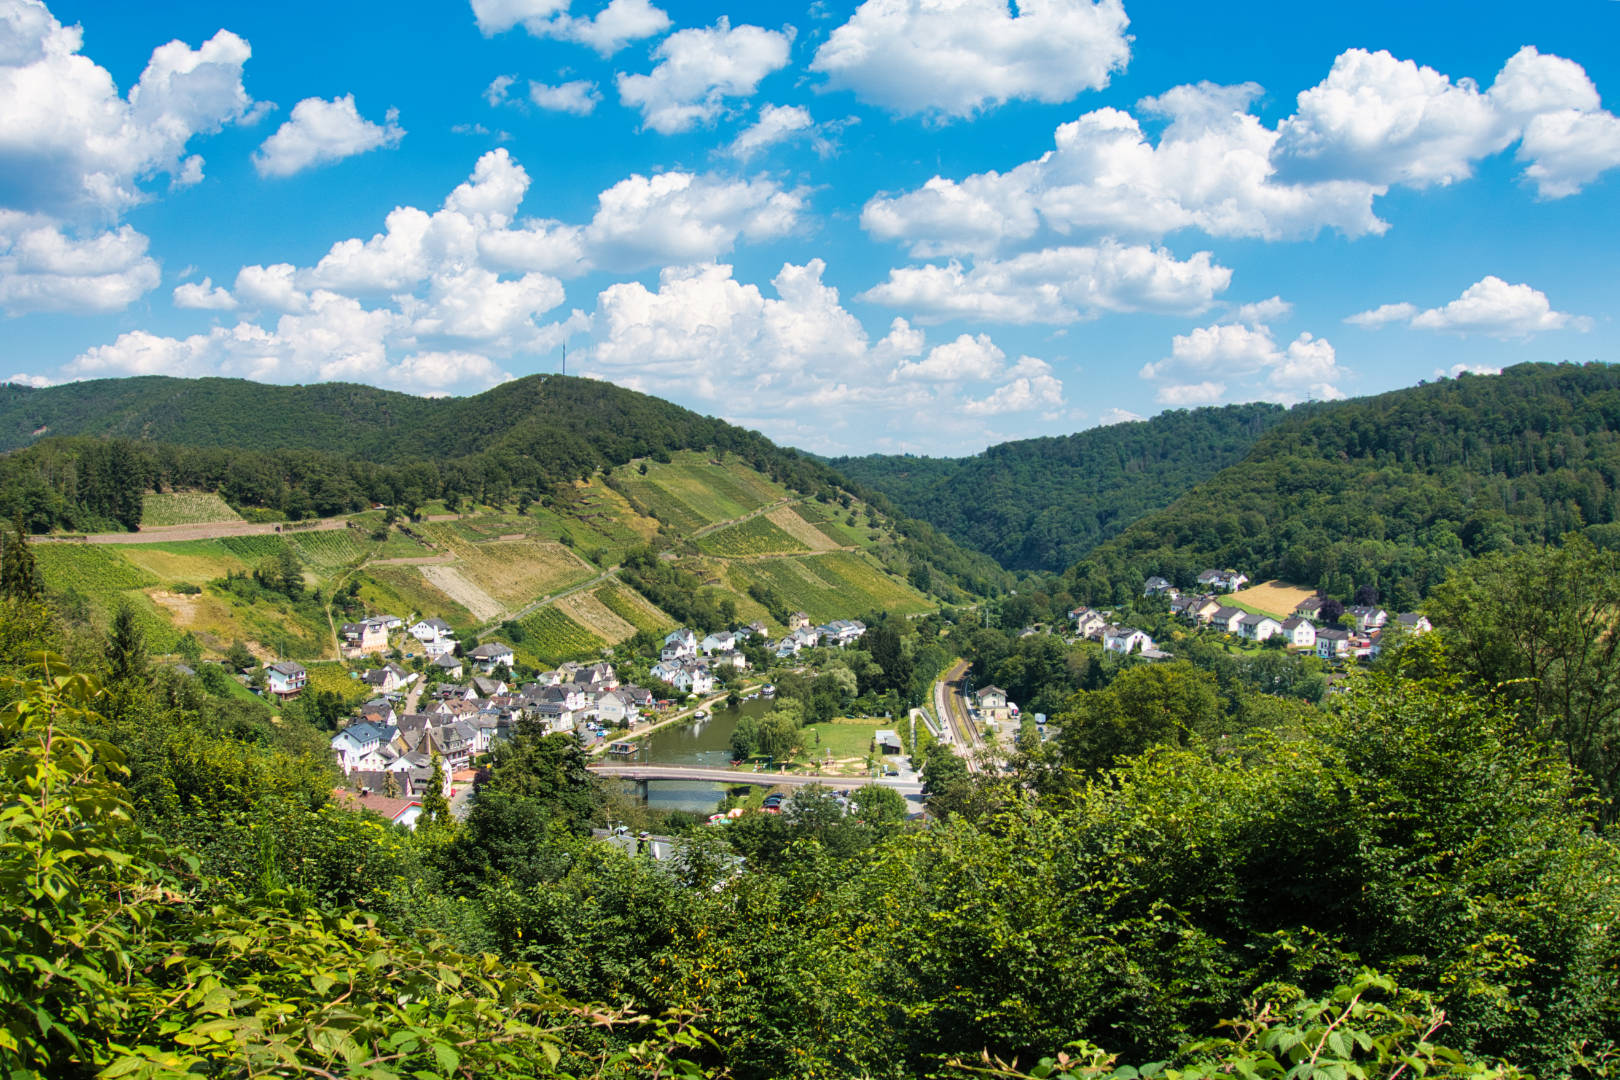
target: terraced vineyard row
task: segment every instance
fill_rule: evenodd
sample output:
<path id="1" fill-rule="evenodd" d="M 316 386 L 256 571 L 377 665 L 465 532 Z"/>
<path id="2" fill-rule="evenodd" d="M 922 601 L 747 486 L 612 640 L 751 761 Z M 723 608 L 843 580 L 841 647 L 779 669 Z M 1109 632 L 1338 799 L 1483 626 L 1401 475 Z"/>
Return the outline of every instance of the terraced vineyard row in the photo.
<path id="1" fill-rule="evenodd" d="M 854 616 L 877 608 L 909 614 L 933 610 L 934 604 L 907 584 L 884 573 L 856 553 L 836 552 L 823 555 L 729 563 L 724 571 L 740 592 L 756 582 L 769 587 L 788 607 L 804 611 L 817 622 Z"/>
<path id="2" fill-rule="evenodd" d="M 514 651 L 521 656 L 525 654 L 538 663 L 551 665 L 568 659 L 590 657 L 600 652 L 608 644 L 555 607 L 549 605 L 538 609 L 523 619 L 519 625 L 523 631 L 522 640 L 513 642 Z"/>
<path id="3" fill-rule="evenodd" d="M 673 621 L 654 607 L 638 593 L 621 584 L 608 584 L 595 590 L 596 598 L 612 612 L 640 630 L 658 631 L 668 629 L 674 625 Z"/>
<path id="4" fill-rule="evenodd" d="M 809 547 L 764 516 L 758 516 L 702 536 L 697 542 L 698 548 L 707 554 L 723 557 L 744 557 L 753 555 L 809 552 Z"/>

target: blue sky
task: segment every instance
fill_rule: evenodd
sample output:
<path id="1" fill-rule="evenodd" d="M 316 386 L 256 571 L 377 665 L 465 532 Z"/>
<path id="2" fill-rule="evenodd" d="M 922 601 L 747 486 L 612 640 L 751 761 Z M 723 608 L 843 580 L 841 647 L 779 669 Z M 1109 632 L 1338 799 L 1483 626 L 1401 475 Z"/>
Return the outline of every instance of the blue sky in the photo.
<path id="1" fill-rule="evenodd" d="M 295 384 L 343 378 L 418 393 L 475 393 L 504 379 L 560 367 L 644 390 L 818 452 L 970 453 L 992 443 L 1210 403 L 1353 396 L 1528 360 L 1615 361 L 1620 180 L 1620 2 L 1591 0 L 1541 5 L 1142 5 L 1123 0 L 908 0 L 743 6 L 634 0 L 481 0 L 433 4 L 141 5 L 0 0 L 0 308 L 9 378 L 36 384 L 131 374 L 228 375 Z"/>

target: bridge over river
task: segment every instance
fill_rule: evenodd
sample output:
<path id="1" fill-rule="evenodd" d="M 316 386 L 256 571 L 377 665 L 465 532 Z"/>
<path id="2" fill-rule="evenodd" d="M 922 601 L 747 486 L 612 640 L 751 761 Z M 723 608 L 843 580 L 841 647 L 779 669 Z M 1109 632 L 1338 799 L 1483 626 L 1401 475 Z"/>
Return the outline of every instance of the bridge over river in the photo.
<path id="1" fill-rule="evenodd" d="M 595 775 L 633 781 L 642 784 L 655 781 L 696 781 L 730 785 L 795 786 L 818 784 L 837 789 L 851 789 L 874 782 L 893 789 L 903 796 L 921 796 L 922 783 L 887 778 L 868 780 L 857 777 L 844 777 L 749 771 L 710 767 L 648 764 L 616 764 L 608 762 L 593 762 L 588 767 Z"/>

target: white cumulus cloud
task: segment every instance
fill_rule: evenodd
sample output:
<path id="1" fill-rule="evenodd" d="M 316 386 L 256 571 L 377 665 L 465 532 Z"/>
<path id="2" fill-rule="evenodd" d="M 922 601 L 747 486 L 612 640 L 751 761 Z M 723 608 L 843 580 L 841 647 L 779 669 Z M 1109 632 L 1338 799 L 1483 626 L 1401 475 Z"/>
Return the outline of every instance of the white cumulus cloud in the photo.
<path id="1" fill-rule="evenodd" d="M 155 287 L 162 276 L 157 263 L 147 255 L 148 239 L 128 225 L 78 238 L 70 236 L 44 217 L 0 210 L 0 309 L 13 316 L 36 312 L 82 312 L 97 313 L 119 311 Z"/>
<path id="2" fill-rule="evenodd" d="M 1465 334 L 1476 333 L 1505 339 L 1529 337 L 1537 333 L 1571 328 L 1582 330 L 1589 328 L 1590 320 L 1554 310 L 1545 294 L 1527 284 L 1511 284 L 1494 275 L 1488 275 L 1463 291 L 1459 297 L 1440 307 L 1420 310 L 1412 303 L 1387 304 L 1349 317 L 1344 321 L 1370 329 L 1402 320 L 1414 328 Z"/>
<path id="3" fill-rule="evenodd" d="M 1113 73 L 1124 68 L 1130 56 L 1129 21 L 1119 0 L 1023 0 L 1014 12 L 1006 0 L 868 0 L 818 48 L 810 69 L 828 75 L 828 89 L 850 89 L 863 101 L 902 114 L 926 114 L 937 117 L 965 117 L 1016 98 L 1054 103 L 1070 100 L 1082 91 L 1105 87 Z"/>
<path id="4" fill-rule="evenodd" d="M 563 112 L 582 116 L 590 114 L 601 99 L 601 95 L 595 84 L 585 80 L 574 80 L 555 85 L 551 85 L 533 81 L 529 82 L 529 98 L 536 106 L 546 110 Z"/>
<path id="5" fill-rule="evenodd" d="M 713 27 L 684 29 L 667 37 L 653 52 L 656 65 L 649 74 L 618 74 L 617 83 L 622 102 L 641 110 L 643 127 L 665 134 L 677 133 L 716 119 L 726 99 L 753 96 L 761 79 L 788 64 L 791 34 L 748 25 L 733 28 L 724 16 Z"/>
<path id="6" fill-rule="evenodd" d="M 352 94 L 329 101 L 318 98 L 307 98 L 297 103 L 289 118 L 253 155 L 254 165 L 261 176 L 286 177 L 316 166 L 333 163 L 374 149 L 396 146 L 406 133 L 397 123 L 397 110 L 389 109 L 381 126 L 360 116 Z"/>
<path id="7" fill-rule="evenodd" d="M 761 108 L 757 121 L 738 135 L 728 149 L 730 155 L 744 160 L 769 147 L 791 139 L 800 134 L 815 131 L 815 123 L 808 109 L 802 106 L 767 105 Z"/>
<path id="8" fill-rule="evenodd" d="M 1105 242 L 1101 245 L 1053 248 L 1001 260 L 981 258 L 967 272 L 954 260 L 944 266 L 932 265 L 891 269 L 888 280 L 866 291 L 858 298 L 904 310 L 923 323 L 956 318 L 972 318 L 1011 323 L 1069 323 L 1105 312 L 1195 313 L 1208 307 L 1216 294 L 1228 288 L 1232 271 L 1213 262 L 1210 252 L 1200 252 L 1184 262 L 1162 249 Z"/>
<path id="9" fill-rule="evenodd" d="M 1221 399 L 1234 380 L 1243 380 L 1241 395 L 1247 399 L 1262 398 L 1291 402 L 1305 398 L 1336 399 L 1344 396 L 1338 385 L 1348 373 L 1337 362 L 1336 349 L 1326 340 L 1304 331 L 1285 345 L 1280 345 L 1267 325 L 1255 323 L 1222 323 L 1198 328 L 1173 338 L 1170 357 L 1143 366 L 1140 375 L 1160 384 L 1155 397 L 1162 405 L 1181 406 L 1212 403 Z"/>
<path id="10" fill-rule="evenodd" d="M 231 310 L 237 306 L 236 301 L 227 288 L 213 286 L 211 278 L 206 277 L 200 282 L 186 282 L 176 286 L 172 294 L 172 301 L 175 307 L 184 309 L 207 310 Z"/>
<path id="11" fill-rule="evenodd" d="M 1601 108 L 1596 89 L 1578 64 L 1525 47 L 1507 61 L 1488 90 L 1383 52 L 1347 49 L 1321 83 L 1299 94 L 1295 112 L 1269 128 L 1249 110 L 1263 90 L 1255 84 L 1181 86 L 1139 103 L 1137 112 L 1169 120 L 1155 143 L 1135 114 L 1114 107 L 1094 110 L 1056 128 L 1053 148 L 1035 160 L 955 179 L 937 175 L 915 190 L 873 197 L 863 210 L 862 225 L 876 238 L 904 243 L 917 256 L 997 252 L 1043 245 L 1078 234 L 1156 237 L 1190 227 L 1214 236 L 1278 240 L 1310 237 L 1327 228 L 1352 238 L 1387 231 L 1373 203 L 1396 185 L 1419 189 L 1466 180 L 1480 160 L 1517 145 L 1525 176 L 1542 198 L 1567 197 L 1620 162 L 1620 120 Z"/>
<path id="12" fill-rule="evenodd" d="M 710 260 L 731 250 L 739 239 L 760 240 L 784 235 L 794 228 L 803 209 L 803 195 L 783 190 L 772 181 L 731 179 L 675 171 L 647 177 L 635 173 L 600 193 L 597 212 L 582 234 L 593 264 L 615 269 L 628 269 L 660 263 L 692 263 Z"/>
<path id="13" fill-rule="evenodd" d="M 81 53 L 82 28 L 62 26 L 41 2 L 8 0 L 0 6 L 0 208 L 70 217 L 115 215 L 150 198 L 141 183 L 162 173 L 183 184 L 201 179 L 201 159 L 186 153 L 193 137 L 218 131 L 223 125 L 255 118 L 254 103 L 242 84 L 242 69 L 251 52 L 246 41 L 224 29 L 195 49 L 177 40 L 157 47 L 127 98 L 121 96 L 109 72 Z"/>
<path id="14" fill-rule="evenodd" d="M 521 25 L 533 36 L 571 41 L 588 46 L 603 56 L 611 55 L 630 42 L 659 34 L 671 26 L 669 15 L 646 0 L 612 0 L 593 16 L 578 17 L 570 14 L 570 0 L 472 0 L 472 8 L 479 30 L 488 37 Z"/>

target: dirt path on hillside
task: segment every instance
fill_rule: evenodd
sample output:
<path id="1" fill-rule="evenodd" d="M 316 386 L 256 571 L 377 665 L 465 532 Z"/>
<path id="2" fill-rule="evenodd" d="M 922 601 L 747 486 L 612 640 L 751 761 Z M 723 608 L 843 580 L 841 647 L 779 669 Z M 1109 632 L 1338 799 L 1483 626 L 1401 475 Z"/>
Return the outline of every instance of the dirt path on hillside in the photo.
<path id="1" fill-rule="evenodd" d="M 42 536 L 30 538 L 35 542 L 117 544 L 145 544 L 178 541 L 203 540 L 240 536 L 282 533 L 287 535 L 347 528 L 348 518 L 329 518 L 297 528 L 289 528 L 282 524 L 239 521 L 168 526 L 142 527 L 137 533 L 107 533 L 78 536 Z"/>

